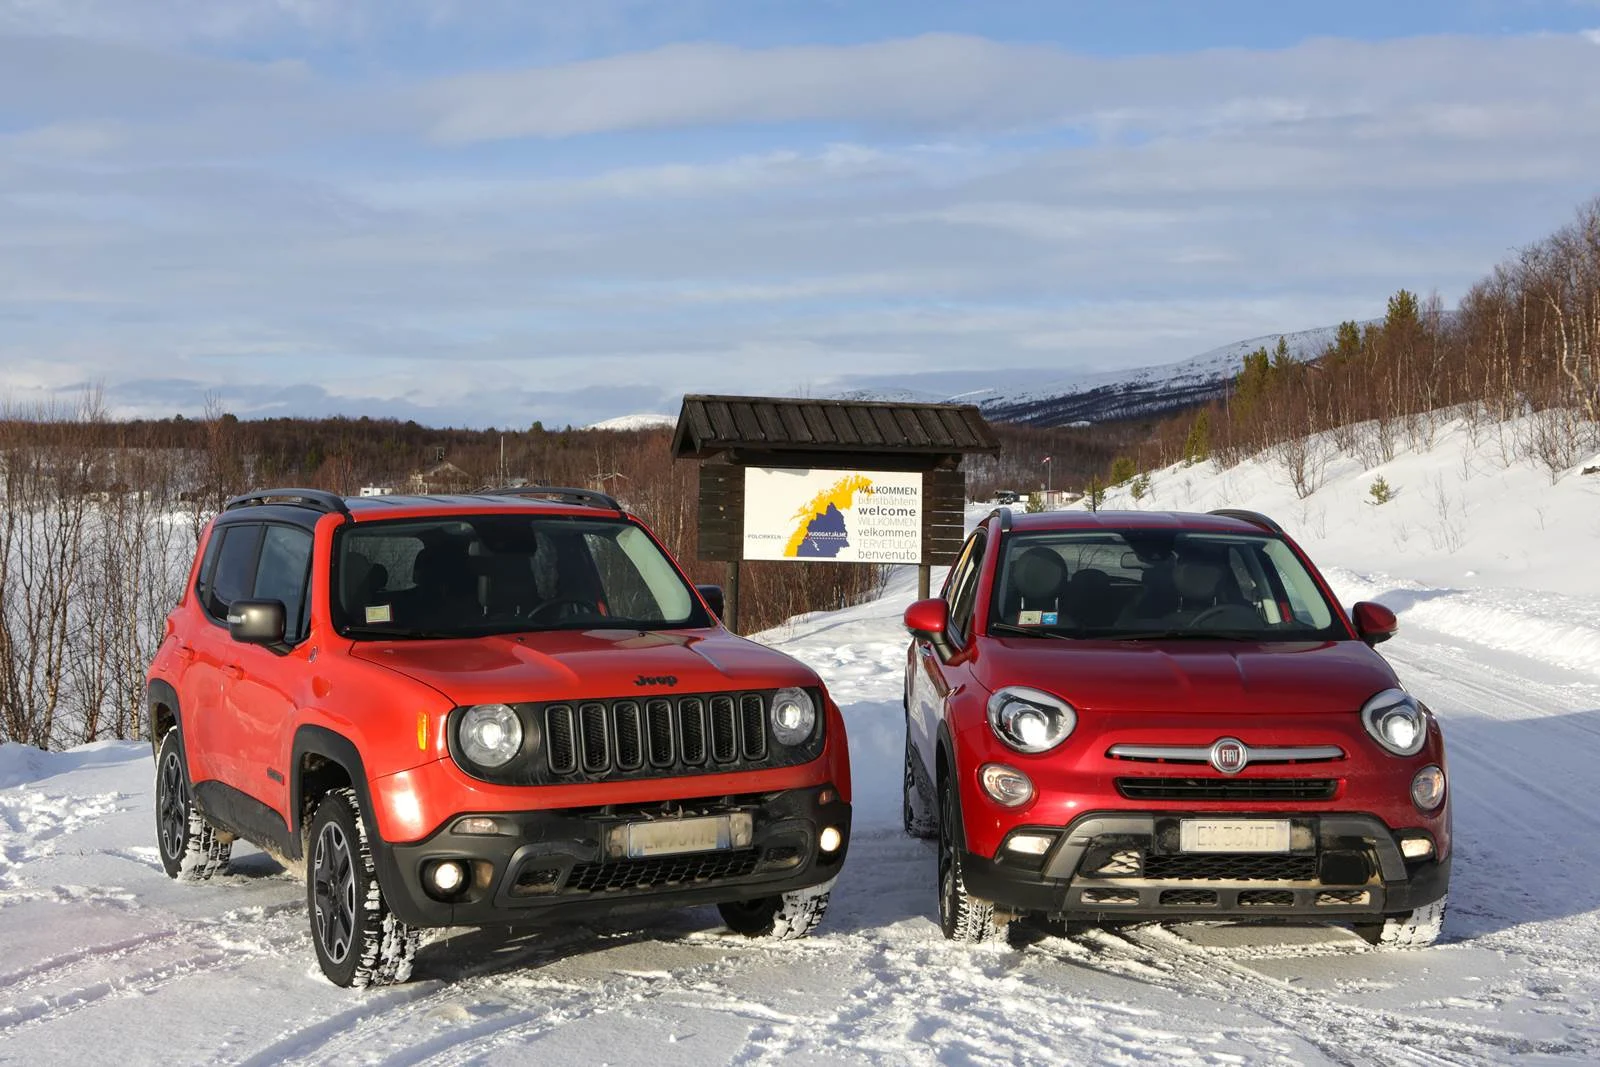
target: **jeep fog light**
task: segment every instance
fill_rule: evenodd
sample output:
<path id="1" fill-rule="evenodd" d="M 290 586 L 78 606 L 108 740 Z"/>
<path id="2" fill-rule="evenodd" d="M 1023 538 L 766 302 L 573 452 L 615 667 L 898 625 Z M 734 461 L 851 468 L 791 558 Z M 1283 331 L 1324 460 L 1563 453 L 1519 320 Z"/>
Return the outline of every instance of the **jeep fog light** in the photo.
<path id="1" fill-rule="evenodd" d="M 824 853 L 832 853 L 838 850 L 842 844 L 842 835 L 837 828 L 829 826 L 822 831 L 819 837 L 819 846 Z"/>
<path id="2" fill-rule="evenodd" d="M 782 744 L 789 746 L 801 744 L 811 736 L 816 720 L 816 710 L 811 696 L 802 689 L 790 687 L 779 690 L 773 697 L 770 713 L 770 718 L 774 736 Z"/>
<path id="3" fill-rule="evenodd" d="M 475 764 L 487 768 L 497 768 L 509 762 L 522 747 L 523 731 L 520 719 L 510 707 L 504 704 L 486 704 L 469 707 L 461 719 L 459 729 L 460 748 L 464 755 Z"/>
<path id="4" fill-rule="evenodd" d="M 979 781 L 986 794 L 998 803 L 1008 807 L 1016 807 L 1027 803 L 1034 795 L 1033 785 L 1027 776 L 1014 768 L 1000 764 L 987 764 L 979 769 Z"/>
<path id="5" fill-rule="evenodd" d="M 1444 772 L 1437 766 L 1431 764 L 1417 773 L 1411 785 L 1411 796 L 1415 805 L 1419 811 L 1430 812 L 1438 808 L 1444 798 L 1446 787 Z"/>
<path id="6" fill-rule="evenodd" d="M 1434 853 L 1434 845 L 1430 838 L 1419 836 L 1403 838 L 1400 843 L 1400 849 L 1403 857 L 1408 860 L 1423 859 L 1431 857 Z"/>
<path id="7" fill-rule="evenodd" d="M 453 895 L 465 885 L 467 872 L 463 863 L 454 859 L 435 863 L 425 871 L 430 890 L 437 896 L 448 897 Z"/>

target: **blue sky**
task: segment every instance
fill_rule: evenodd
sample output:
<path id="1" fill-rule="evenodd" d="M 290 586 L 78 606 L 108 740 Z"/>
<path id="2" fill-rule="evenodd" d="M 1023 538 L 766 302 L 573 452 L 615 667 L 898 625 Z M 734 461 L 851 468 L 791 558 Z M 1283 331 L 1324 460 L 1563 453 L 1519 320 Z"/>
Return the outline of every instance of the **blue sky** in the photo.
<path id="1" fill-rule="evenodd" d="M 986 384 L 1044 380 L 1177 360 L 1232 340 L 1377 315 L 1401 285 L 1455 301 L 1496 263 L 1557 227 L 1600 188 L 1600 0 L 1294 3 L 665 0 L 0 0 L 0 400 L 14 410 L 71 398 L 93 382 L 116 415 L 195 414 L 212 404 L 242 415 L 364 413 L 459 425 L 579 424 L 634 411 L 674 411 L 683 391 L 815 393 L 963 372 Z"/>

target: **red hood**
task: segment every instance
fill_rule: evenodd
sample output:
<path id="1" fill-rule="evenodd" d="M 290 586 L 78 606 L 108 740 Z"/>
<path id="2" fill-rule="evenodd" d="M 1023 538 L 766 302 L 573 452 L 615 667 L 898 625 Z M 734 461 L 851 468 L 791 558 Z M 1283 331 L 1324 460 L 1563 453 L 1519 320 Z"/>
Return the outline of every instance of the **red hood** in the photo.
<path id="1" fill-rule="evenodd" d="M 584 631 L 552 631 L 454 640 L 358 642 L 351 656 L 384 666 L 431 686 L 459 705 L 496 702 L 566 700 L 820 685 L 815 673 L 791 657 L 717 629 L 668 633 L 597 629 Z"/>
<path id="2" fill-rule="evenodd" d="M 1357 712 L 1373 694 L 1399 684 L 1389 664 L 1363 642 L 1351 641 L 1308 643 L 1252 643 L 1200 640 L 1178 641 L 1058 641 L 1029 638 L 992 638 L 981 642 L 980 662 L 974 663 L 979 681 L 991 691 L 1005 685 L 1029 685 L 1053 692 L 1080 709 L 1106 712 L 1303 713 Z"/>

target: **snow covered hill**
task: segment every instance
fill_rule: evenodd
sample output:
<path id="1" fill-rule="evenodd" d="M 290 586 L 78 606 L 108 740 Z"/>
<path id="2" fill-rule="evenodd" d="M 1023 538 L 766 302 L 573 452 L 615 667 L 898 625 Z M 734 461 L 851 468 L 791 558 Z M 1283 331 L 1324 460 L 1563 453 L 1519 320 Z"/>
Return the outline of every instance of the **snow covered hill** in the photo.
<path id="1" fill-rule="evenodd" d="M 1058 427 L 1080 421 L 1099 422 L 1153 415 L 1204 402 L 1220 396 L 1240 370 L 1244 355 L 1261 347 L 1274 350 L 1280 335 L 1274 334 L 1228 344 L 1175 363 L 1064 378 L 1039 369 L 906 375 L 854 380 L 838 395 L 852 399 L 975 403 L 990 420 Z M 1308 360 L 1317 357 L 1336 336 L 1336 325 L 1281 335 L 1295 359 Z"/>
<path id="2" fill-rule="evenodd" d="M 640 413 L 613 417 L 590 425 L 584 428 L 591 430 L 630 431 L 676 427 L 677 416 L 654 413 Z"/>
<path id="3" fill-rule="evenodd" d="M 1399 609 L 1402 633 L 1382 648 L 1407 684 L 1439 714 L 1450 743 L 1457 854 L 1443 942 L 1425 952 L 1380 953 L 1339 927 L 1194 924 L 1025 933 L 1016 943 L 972 949 L 943 942 L 934 920 L 934 850 L 900 833 L 902 633 L 898 614 L 913 595 L 913 574 L 899 573 L 881 601 L 796 619 L 758 638 L 807 660 L 823 673 L 849 720 L 857 816 L 850 855 L 823 927 L 811 940 L 770 947 L 728 935 L 712 908 L 527 932 L 451 930 L 423 946 L 412 985 L 367 992 L 337 990 L 319 977 L 305 928 L 304 883 L 259 853 L 240 847 L 231 874 L 203 886 L 176 885 L 163 876 L 155 848 L 148 745 L 108 742 L 57 755 L 0 745 L 0 1065 L 115 1060 L 122 1064 L 647 1064 L 796 1063 L 973 1064 L 1586 1064 L 1600 1059 L 1600 814 L 1588 796 L 1600 761 L 1600 659 L 1589 658 L 1600 624 L 1600 569 L 1589 561 L 1600 541 L 1600 477 L 1499 465 L 1491 436 L 1443 426 L 1432 448 L 1401 454 L 1380 470 L 1399 494 L 1383 506 L 1366 503 L 1372 473 L 1335 460 L 1322 490 L 1298 502 L 1270 460 L 1219 472 L 1207 465 L 1156 472 L 1150 507 L 1251 506 L 1275 515 L 1330 568 L 1343 596 L 1377 597 Z"/>

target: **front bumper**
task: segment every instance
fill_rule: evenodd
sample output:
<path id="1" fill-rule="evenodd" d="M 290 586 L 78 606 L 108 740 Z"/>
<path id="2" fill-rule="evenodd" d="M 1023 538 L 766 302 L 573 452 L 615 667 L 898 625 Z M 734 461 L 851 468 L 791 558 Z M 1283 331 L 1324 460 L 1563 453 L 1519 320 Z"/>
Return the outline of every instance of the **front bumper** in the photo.
<path id="1" fill-rule="evenodd" d="M 515 812 L 484 812 L 508 833 L 467 835 L 454 829 L 474 812 L 454 814 L 441 828 L 421 841 L 399 844 L 375 841 L 375 858 L 384 895 L 394 915 L 414 927 L 508 925 L 762 898 L 817 885 L 836 877 L 847 854 L 852 808 L 831 785 L 744 796 L 707 798 L 662 804 Z M 605 847 L 609 831 L 632 821 L 749 813 L 753 831 L 750 847 L 635 859 L 608 858 Z M 464 860 L 472 873 L 466 888 L 458 897 L 441 901 L 423 887 L 423 869 L 440 860 Z M 838 849 L 824 854 L 818 840 L 826 827 L 834 827 L 842 837 Z"/>
<path id="2" fill-rule="evenodd" d="M 1185 853 L 1178 850 L 1178 814 L 1089 813 L 1065 828 L 1026 827 L 1020 832 L 1057 834 L 1056 842 L 1042 858 L 1015 855 L 1002 848 L 993 859 L 970 853 L 963 854 L 963 873 L 968 891 L 1006 910 L 1069 919 L 1277 916 L 1366 919 L 1412 910 L 1440 899 L 1448 888 L 1450 857 L 1408 861 L 1402 856 L 1397 835 L 1375 816 L 1359 814 L 1292 815 L 1296 845 L 1289 853 Z"/>

